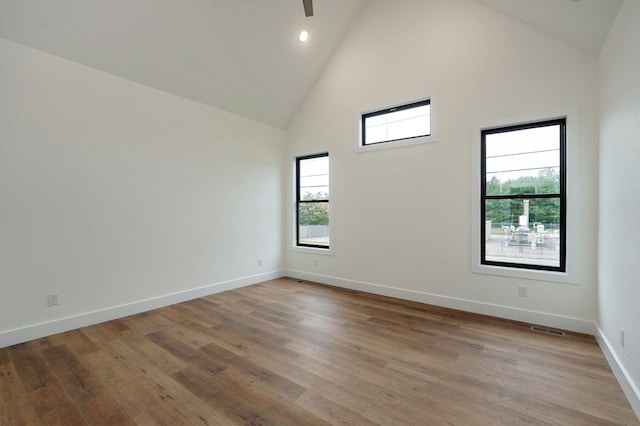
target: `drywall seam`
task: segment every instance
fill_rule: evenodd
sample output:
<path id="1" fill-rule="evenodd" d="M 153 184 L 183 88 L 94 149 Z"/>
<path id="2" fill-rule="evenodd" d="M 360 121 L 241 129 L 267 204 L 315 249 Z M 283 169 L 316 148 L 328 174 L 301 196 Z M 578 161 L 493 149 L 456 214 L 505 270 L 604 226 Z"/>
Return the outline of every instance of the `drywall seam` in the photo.
<path id="1" fill-rule="evenodd" d="M 94 311 L 10 330 L 0 332 L 0 348 L 6 347 L 31 340 L 119 318 L 186 301 L 201 297 L 266 281 L 283 277 L 285 271 L 279 270 L 212 284 L 197 288 L 178 292 Z"/>

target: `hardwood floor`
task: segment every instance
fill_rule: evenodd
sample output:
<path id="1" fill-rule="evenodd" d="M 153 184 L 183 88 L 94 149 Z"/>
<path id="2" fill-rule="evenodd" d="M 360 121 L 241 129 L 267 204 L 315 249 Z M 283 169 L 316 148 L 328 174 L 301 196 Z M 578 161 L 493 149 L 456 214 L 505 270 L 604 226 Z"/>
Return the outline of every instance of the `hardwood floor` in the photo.
<path id="1" fill-rule="evenodd" d="M 100 324 L 0 349 L 0 425 L 76 424 L 115 425 L 214 425 L 243 424 L 318 425 L 323 424 L 440 425 L 531 424 L 576 425 L 639 424 L 593 337 L 568 333 L 565 337 L 535 333 L 525 324 L 283 278 Z"/>

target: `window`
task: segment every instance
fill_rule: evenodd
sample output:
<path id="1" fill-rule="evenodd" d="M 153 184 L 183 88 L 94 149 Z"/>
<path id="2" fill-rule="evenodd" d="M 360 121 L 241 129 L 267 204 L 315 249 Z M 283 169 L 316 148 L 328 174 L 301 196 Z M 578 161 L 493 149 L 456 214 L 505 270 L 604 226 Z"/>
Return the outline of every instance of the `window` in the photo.
<path id="1" fill-rule="evenodd" d="M 329 212 L 329 157 L 327 153 L 300 157 L 296 157 L 296 246 L 329 249 L 330 245 Z"/>
<path id="2" fill-rule="evenodd" d="M 431 136 L 431 102 L 429 98 L 421 101 L 362 114 L 361 119 L 361 147 L 384 143 L 402 141 L 429 136 Z"/>
<path id="3" fill-rule="evenodd" d="M 481 130 L 481 224 L 480 229 L 481 241 L 480 264 L 487 265 L 565 272 L 566 260 L 566 118 Z"/>

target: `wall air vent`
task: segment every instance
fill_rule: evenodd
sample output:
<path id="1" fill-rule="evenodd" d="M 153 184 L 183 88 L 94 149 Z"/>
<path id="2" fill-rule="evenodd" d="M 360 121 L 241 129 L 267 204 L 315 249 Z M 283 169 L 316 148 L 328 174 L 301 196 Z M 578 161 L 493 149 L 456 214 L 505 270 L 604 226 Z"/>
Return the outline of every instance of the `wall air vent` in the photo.
<path id="1" fill-rule="evenodd" d="M 558 336 L 562 337 L 566 336 L 565 335 L 564 331 L 559 330 L 549 329 L 544 327 L 532 325 L 531 327 L 532 331 L 539 333 L 541 333 Z"/>

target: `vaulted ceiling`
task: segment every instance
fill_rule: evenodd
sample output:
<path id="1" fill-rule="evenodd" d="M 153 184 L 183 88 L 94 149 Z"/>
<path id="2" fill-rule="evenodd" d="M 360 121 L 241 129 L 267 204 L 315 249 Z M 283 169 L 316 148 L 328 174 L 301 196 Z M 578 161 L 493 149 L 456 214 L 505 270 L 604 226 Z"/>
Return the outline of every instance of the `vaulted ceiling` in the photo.
<path id="1" fill-rule="evenodd" d="M 616 17 L 623 0 L 479 0 L 487 5 L 555 38 L 584 51 L 594 56 L 598 56 L 603 44 Z"/>
<path id="2" fill-rule="evenodd" d="M 171 93 L 191 99 L 280 128 L 285 127 L 366 3 L 366 0 L 314 0 L 314 17 L 305 18 L 301 0 L 0 0 L 0 37 Z M 597 56 L 623 0 L 477 0 L 509 16 L 592 55 Z M 310 40 L 303 45 L 296 38 L 301 29 L 310 31 Z M 392 0 L 397 1 L 428 1 L 424 0 Z"/>

